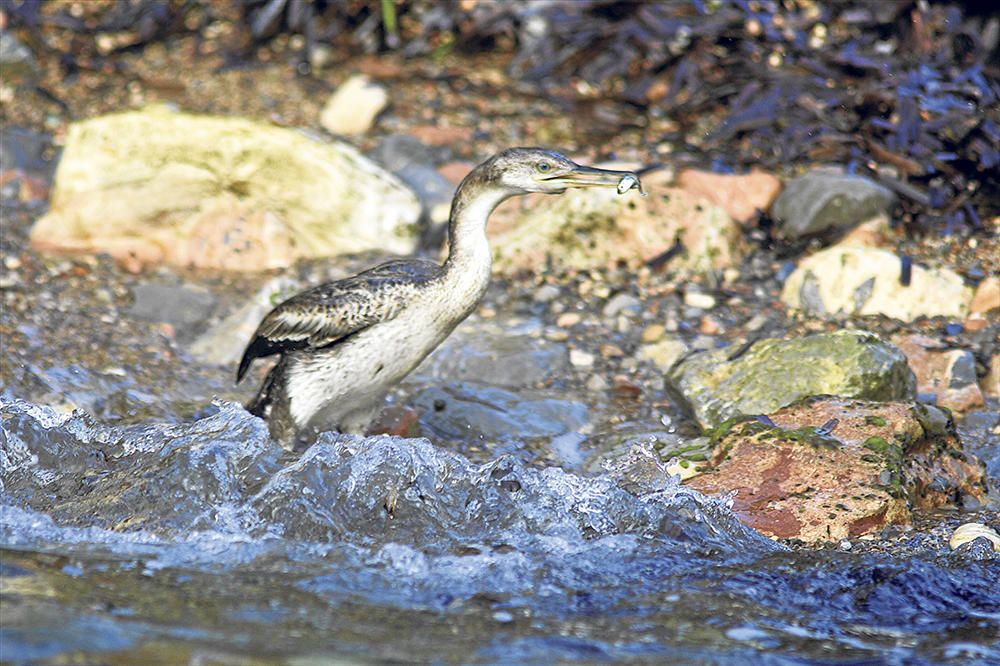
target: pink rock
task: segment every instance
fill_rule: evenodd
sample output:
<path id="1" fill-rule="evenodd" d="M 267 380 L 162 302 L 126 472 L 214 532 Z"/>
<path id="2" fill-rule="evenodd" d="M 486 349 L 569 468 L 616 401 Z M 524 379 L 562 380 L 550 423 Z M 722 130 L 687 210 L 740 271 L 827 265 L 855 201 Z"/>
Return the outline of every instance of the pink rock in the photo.
<path id="1" fill-rule="evenodd" d="M 720 206 L 737 222 L 745 223 L 753 219 L 757 210 L 767 211 L 782 189 L 782 183 L 776 176 L 756 169 L 745 175 L 726 175 L 686 168 L 677 175 L 677 185 L 692 194 L 706 199 Z"/>
<path id="2" fill-rule="evenodd" d="M 937 404 L 944 406 L 960 414 L 985 404 L 982 392 L 976 382 L 974 357 L 968 350 L 944 350 L 941 342 L 921 335 L 913 334 L 895 340 L 895 343 L 907 357 L 908 363 L 917 380 L 917 392 L 922 393 L 930 393 L 937 396 Z"/>
<path id="3" fill-rule="evenodd" d="M 963 450 L 944 412 L 933 407 L 900 403 L 877 403 L 837 398 L 821 398 L 789 406 L 769 416 L 777 428 L 752 420 L 735 423 L 718 439 L 707 471 L 684 482 L 702 492 L 713 495 L 734 492 L 733 511 L 747 524 L 772 537 L 797 539 L 812 543 L 852 538 L 877 531 L 889 524 L 908 524 L 912 508 L 936 508 L 960 504 L 964 496 L 984 499 L 987 491 L 982 464 Z M 829 434 L 820 436 L 815 430 L 825 425 Z"/>

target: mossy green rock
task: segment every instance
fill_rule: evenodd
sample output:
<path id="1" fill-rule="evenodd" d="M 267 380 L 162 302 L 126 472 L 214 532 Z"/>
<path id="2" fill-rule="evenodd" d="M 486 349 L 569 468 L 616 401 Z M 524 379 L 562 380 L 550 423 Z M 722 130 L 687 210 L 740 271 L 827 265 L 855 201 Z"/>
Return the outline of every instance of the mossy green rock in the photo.
<path id="1" fill-rule="evenodd" d="M 841 331 L 789 340 L 771 339 L 759 341 L 740 357 L 728 361 L 732 349 L 720 349 L 695 355 L 682 362 L 666 376 L 670 387 L 686 404 L 703 427 L 710 428 L 730 418 L 744 414 L 766 414 L 813 395 L 833 395 L 878 401 L 911 400 L 915 397 L 915 379 L 901 350 L 874 335 L 858 331 Z"/>

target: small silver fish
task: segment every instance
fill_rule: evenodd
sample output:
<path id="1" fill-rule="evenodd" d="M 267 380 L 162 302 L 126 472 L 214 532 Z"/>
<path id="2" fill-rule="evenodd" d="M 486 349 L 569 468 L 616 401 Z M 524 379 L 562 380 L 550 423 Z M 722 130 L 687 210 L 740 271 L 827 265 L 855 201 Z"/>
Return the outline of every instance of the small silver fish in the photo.
<path id="1" fill-rule="evenodd" d="M 638 189 L 641 195 L 645 196 L 640 180 L 633 174 L 627 174 L 621 178 L 617 186 L 617 191 L 619 195 L 623 194 L 632 189 Z"/>

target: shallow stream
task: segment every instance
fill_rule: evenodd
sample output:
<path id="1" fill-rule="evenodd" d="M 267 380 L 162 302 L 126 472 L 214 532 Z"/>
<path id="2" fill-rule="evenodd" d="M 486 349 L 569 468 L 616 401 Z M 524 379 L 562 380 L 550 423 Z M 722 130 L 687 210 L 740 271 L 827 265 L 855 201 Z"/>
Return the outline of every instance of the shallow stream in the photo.
<path id="1" fill-rule="evenodd" d="M 664 474 L 657 457 L 639 446 L 594 476 L 579 476 L 555 467 L 531 467 L 506 454 L 481 465 L 427 439 L 323 437 L 302 456 L 290 456 L 268 440 L 265 426 L 234 403 L 216 402 L 193 422 L 113 426 L 14 399 L 0 404 L 0 470 L 2 474 L 3 659 L 10 663 L 44 663 L 73 656 L 88 663 L 364 663 L 383 660 L 445 663 L 556 662 L 602 663 L 612 660 L 687 663 L 997 663 L 1000 659 L 1000 565 L 996 559 L 979 560 L 975 549 L 953 554 L 927 547 L 904 556 L 787 549 L 741 525 L 723 500 L 707 499 Z"/>

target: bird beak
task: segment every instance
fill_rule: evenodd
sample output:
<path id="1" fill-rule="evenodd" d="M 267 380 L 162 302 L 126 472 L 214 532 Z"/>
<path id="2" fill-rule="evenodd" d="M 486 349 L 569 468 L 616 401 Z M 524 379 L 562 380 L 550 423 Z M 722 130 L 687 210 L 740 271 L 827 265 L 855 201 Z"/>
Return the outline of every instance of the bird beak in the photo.
<path id="1" fill-rule="evenodd" d="M 609 170 L 579 165 L 575 165 L 570 172 L 554 176 L 545 180 L 549 182 L 556 182 L 567 187 L 615 187 L 622 193 L 635 187 L 641 190 L 638 177 L 634 172 Z"/>

